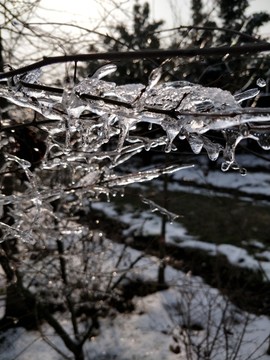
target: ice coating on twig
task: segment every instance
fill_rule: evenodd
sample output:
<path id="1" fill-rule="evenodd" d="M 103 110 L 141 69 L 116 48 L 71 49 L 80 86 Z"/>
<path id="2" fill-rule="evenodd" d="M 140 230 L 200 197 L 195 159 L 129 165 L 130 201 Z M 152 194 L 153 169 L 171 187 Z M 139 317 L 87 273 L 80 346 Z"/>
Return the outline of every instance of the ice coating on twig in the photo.
<path id="1" fill-rule="evenodd" d="M 204 148 L 211 160 L 216 160 L 223 151 L 222 146 L 214 143 L 202 135 L 211 130 L 218 131 L 224 131 L 225 138 L 228 138 L 227 129 L 255 122 L 262 123 L 269 121 L 270 115 L 264 113 L 259 115 L 247 112 L 239 103 L 259 95 L 259 88 L 247 90 L 233 96 L 230 92 L 217 88 L 206 87 L 184 81 L 160 82 L 162 71 L 161 67 L 154 69 L 149 77 L 148 86 L 140 84 L 129 84 L 118 86 L 113 82 L 104 80 L 105 77 L 117 69 L 115 64 L 108 64 L 99 68 L 91 77 L 84 79 L 63 92 L 62 99 L 58 96 L 31 89 L 31 96 L 14 88 L 7 89 L 4 85 L 0 89 L 1 96 L 20 106 L 29 107 L 50 119 L 62 120 L 63 132 L 66 132 L 65 149 L 71 149 L 72 137 L 76 134 L 80 136 L 84 144 L 91 145 L 96 152 L 100 144 L 106 144 L 114 135 L 119 135 L 117 150 L 120 154 L 125 143 L 129 142 L 130 132 L 141 123 L 155 124 L 160 126 L 164 131 L 167 137 L 165 151 L 169 152 L 176 148 L 173 143 L 178 135 L 181 139 L 186 138 L 195 153 L 199 153 Z M 260 146 L 267 150 L 268 136 L 256 137 L 250 133 L 250 138 L 256 138 Z M 35 82 L 38 78 L 37 74 L 28 73 L 23 75 L 24 81 Z M 229 151 L 235 152 L 235 146 L 227 146 L 225 153 L 226 158 Z M 89 119 L 81 117 L 84 112 L 92 113 Z M 145 146 L 148 150 L 153 146 L 149 142 Z M 95 117 L 95 121 L 90 120 Z"/>
<path id="2" fill-rule="evenodd" d="M 0 96 L 18 106 L 41 114 L 43 120 L 24 124 L 22 119 L 16 126 L 28 126 L 46 134 L 46 148 L 39 167 L 33 172 L 30 162 L 16 156 L 8 151 L 9 137 L 5 135 L 5 129 L 12 129 L 13 123 L 3 123 L 2 129 L 1 150 L 5 155 L 2 167 L 5 171 L 19 167 L 28 179 L 28 189 L 23 193 L 14 195 L 0 194 L 0 209 L 10 205 L 18 225 L 11 227 L 3 225 L 2 230 L 6 237 L 15 236 L 25 216 L 37 232 L 45 213 L 54 214 L 50 210 L 50 202 L 64 197 L 73 198 L 97 200 L 104 193 L 108 200 L 114 188 L 120 189 L 130 184 L 152 180 L 163 174 L 182 170 L 193 165 L 177 165 L 159 166 L 150 170 L 134 170 L 124 174 L 118 172 L 118 167 L 139 153 L 159 147 L 162 151 L 169 152 L 176 150 L 179 139 L 188 142 L 195 155 L 205 151 L 211 161 L 216 161 L 221 154 L 223 158 L 222 171 L 237 170 L 243 175 L 247 173 L 237 162 L 235 156 L 237 146 L 243 139 L 252 138 L 265 150 L 270 150 L 270 111 L 241 107 L 241 102 L 259 95 L 259 88 L 251 89 L 235 95 L 222 89 L 207 87 L 183 81 L 162 82 L 162 67 L 152 70 L 147 85 L 135 84 L 118 85 L 105 77 L 117 70 L 115 64 L 108 64 L 98 69 L 91 77 L 81 79 L 78 83 L 70 82 L 66 83 L 64 89 L 49 88 L 38 83 L 40 71 L 27 73 L 10 79 L 7 84 L 0 83 Z M 219 132 L 223 135 L 225 144 L 219 143 L 208 136 L 209 131 Z M 149 200 L 148 204 L 173 220 L 173 215 Z M 159 129 L 155 136 L 139 130 L 144 127 Z"/>
<path id="3" fill-rule="evenodd" d="M 153 201 L 142 196 L 141 197 L 142 202 L 148 205 L 152 213 L 153 212 L 158 212 L 163 215 L 165 215 L 170 223 L 171 223 L 177 219 L 180 216 L 176 214 L 167 210 L 167 209 L 157 204 Z"/>

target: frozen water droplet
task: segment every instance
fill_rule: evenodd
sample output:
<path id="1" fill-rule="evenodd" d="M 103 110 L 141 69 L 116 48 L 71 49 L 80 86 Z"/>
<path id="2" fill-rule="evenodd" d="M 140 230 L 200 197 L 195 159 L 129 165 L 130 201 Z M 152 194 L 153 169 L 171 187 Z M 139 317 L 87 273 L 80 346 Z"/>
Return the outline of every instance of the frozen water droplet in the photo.
<path id="1" fill-rule="evenodd" d="M 249 133 L 249 128 L 247 124 L 243 124 L 241 125 L 240 125 L 239 129 L 242 136 L 244 137 L 248 137 Z"/>
<path id="2" fill-rule="evenodd" d="M 219 153 L 223 150 L 223 148 L 219 143 L 215 143 L 211 142 L 208 138 L 204 138 L 204 148 L 206 149 L 207 153 L 208 156 L 211 161 L 215 161 L 219 157 Z"/>
<path id="3" fill-rule="evenodd" d="M 241 175 L 242 176 L 246 176 L 247 174 L 247 170 L 244 168 L 240 168 L 239 171 Z"/>
<path id="4" fill-rule="evenodd" d="M 257 88 L 253 88 L 255 89 L 250 89 L 238 94 L 235 94 L 234 96 L 235 100 L 239 103 L 243 101 L 248 99 L 253 98 L 259 94 L 260 92 L 261 91 Z"/>
<path id="5" fill-rule="evenodd" d="M 172 145 L 170 141 L 165 147 L 165 151 L 164 149 L 165 153 L 167 153 L 171 152 L 172 148 Z"/>
<path id="6" fill-rule="evenodd" d="M 261 87 L 265 87 L 266 85 L 266 81 L 262 78 L 258 78 L 256 84 L 257 86 Z"/>
<path id="7" fill-rule="evenodd" d="M 224 172 L 228 171 L 230 168 L 231 164 L 227 162 L 223 162 L 221 165 L 221 170 Z"/>
<path id="8" fill-rule="evenodd" d="M 240 168 L 238 164 L 239 163 L 233 162 L 232 162 L 230 166 L 233 170 L 240 170 Z"/>
<path id="9" fill-rule="evenodd" d="M 181 128 L 179 133 L 178 136 L 180 140 L 185 140 L 187 136 L 187 133 L 184 128 L 185 127 Z"/>
<path id="10" fill-rule="evenodd" d="M 162 73 L 162 69 L 159 67 L 155 69 L 150 73 L 149 80 L 148 89 L 154 88 L 153 87 L 157 84 L 161 77 Z"/>
<path id="11" fill-rule="evenodd" d="M 203 147 L 203 139 L 199 136 L 192 134 L 188 137 L 188 141 L 192 150 L 195 154 L 199 154 L 201 151 Z"/>
<path id="12" fill-rule="evenodd" d="M 108 75 L 117 70 L 117 66 L 114 64 L 107 64 L 103 66 L 102 66 L 95 72 L 91 78 L 94 79 L 100 79 Z"/>

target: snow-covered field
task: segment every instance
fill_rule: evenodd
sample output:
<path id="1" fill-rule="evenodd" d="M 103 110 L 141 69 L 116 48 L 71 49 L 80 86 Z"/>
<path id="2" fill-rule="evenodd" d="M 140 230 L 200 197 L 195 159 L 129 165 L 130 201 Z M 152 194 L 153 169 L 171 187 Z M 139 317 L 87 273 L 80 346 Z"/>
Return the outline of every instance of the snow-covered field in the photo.
<path id="1" fill-rule="evenodd" d="M 168 266 L 166 270 L 166 279 L 170 288 L 144 297 L 138 297 L 134 298 L 135 310 L 131 313 L 124 313 L 120 314 L 113 310 L 107 318 L 101 320 L 100 336 L 92 337 L 85 345 L 85 359 L 117 359 L 121 360 L 138 359 L 147 359 L 151 360 L 172 359 L 206 359 L 203 354 L 209 354 L 209 359 L 261 359 L 266 360 L 270 357 L 265 355 L 268 345 L 268 336 L 270 321 L 266 316 L 257 317 L 253 315 L 241 312 L 216 290 L 211 288 L 204 283 L 201 278 L 180 272 Z M 5 339 L 1 343 L 1 359 L 6 360 L 16 359 L 25 360 L 31 359 L 50 360 L 62 359 L 60 355 L 53 350 L 51 346 L 43 341 L 40 333 L 17 328 L 8 330 L 5 334 Z M 154 279 L 157 273 L 158 263 L 157 259 L 153 257 L 143 258 L 141 263 L 137 264 L 136 269 L 133 275 L 147 280 Z M 65 348 L 58 337 L 45 325 L 42 328 L 42 334 L 65 353 Z M 129 249 L 130 255 L 133 259 L 138 256 L 138 251 Z M 66 325 L 63 318 L 62 325 Z"/>

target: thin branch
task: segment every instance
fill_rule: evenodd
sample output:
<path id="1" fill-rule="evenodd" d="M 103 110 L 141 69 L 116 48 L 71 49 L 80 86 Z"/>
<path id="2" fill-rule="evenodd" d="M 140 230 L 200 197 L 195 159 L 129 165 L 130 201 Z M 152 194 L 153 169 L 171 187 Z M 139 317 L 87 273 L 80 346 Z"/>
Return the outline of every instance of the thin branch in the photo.
<path id="1" fill-rule="evenodd" d="M 206 56 L 223 56 L 228 54 L 233 55 L 237 55 L 270 51 L 270 43 L 266 42 L 264 43 L 246 44 L 239 46 L 228 46 L 205 48 L 172 49 L 165 49 L 156 50 L 150 49 L 135 51 L 117 52 L 106 52 L 82 54 L 47 57 L 43 57 L 43 60 L 34 63 L 15 70 L 0 74 L 0 79 L 6 79 L 10 77 L 30 71 L 50 65 L 77 61 L 83 62 L 95 60 L 107 60 L 107 61 L 144 59 L 157 59 L 155 58 L 164 59 L 174 57 L 183 57 Z"/>
<path id="2" fill-rule="evenodd" d="M 76 24 L 70 24 L 59 22 L 45 22 L 47 23 L 39 22 L 32 22 L 30 23 L 24 24 L 25 27 L 30 29 L 32 32 L 32 26 L 50 26 L 54 25 L 63 27 L 71 27 L 76 28 L 80 30 L 82 30 L 88 33 L 98 35 L 99 37 L 103 37 L 107 39 L 109 39 L 119 44 L 128 48 L 128 46 L 123 42 L 122 42 L 119 40 L 112 37 L 106 33 L 106 34 L 99 32 L 95 30 L 86 28 Z"/>
<path id="3" fill-rule="evenodd" d="M 155 34 L 167 32 L 184 29 L 191 30 L 196 30 L 215 31 L 219 31 L 227 33 L 229 33 L 240 36 L 244 39 L 251 42 L 257 42 L 261 44 L 266 43 L 268 42 L 266 40 L 262 40 L 248 34 L 238 31 L 232 29 L 216 27 L 214 26 L 196 26 L 192 25 L 188 26 L 182 25 L 181 26 L 172 28 L 154 31 L 151 33 Z"/>
<path id="4" fill-rule="evenodd" d="M 211 112 L 203 113 L 190 111 L 166 110 L 147 106 L 142 110 L 147 111 L 154 113 L 167 115 L 172 117 L 181 116 L 189 116 L 198 117 L 202 116 L 213 117 L 234 117 L 239 115 L 248 114 L 258 115 L 263 114 L 270 114 L 270 108 L 256 108 L 250 107 L 242 108 L 238 110 L 222 112 L 221 113 Z M 102 101 L 105 103 L 117 106 L 121 106 L 127 108 L 131 108 L 133 107 L 131 103 L 126 102 L 100 96 L 89 94 L 80 94 L 76 92 L 77 96 L 83 99 L 87 99 L 95 101 Z M 22 81 L 21 83 L 24 87 L 33 89 L 38 90 L 46 91 L 59 94 L 63 94 L 64 90 L 62 88 L 58 88 L 44 85 L 26 83 Z M 0 132 L 2 131 L 0 128 Z M 1 79 L 1 73 L 0 76 Z M 1 98 L 1 92 L 0 95 Z"/>

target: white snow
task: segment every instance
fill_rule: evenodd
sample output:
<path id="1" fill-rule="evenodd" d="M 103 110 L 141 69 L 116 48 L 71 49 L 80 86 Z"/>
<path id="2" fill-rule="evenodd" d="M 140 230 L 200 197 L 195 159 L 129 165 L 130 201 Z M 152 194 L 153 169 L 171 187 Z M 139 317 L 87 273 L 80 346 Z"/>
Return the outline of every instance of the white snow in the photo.
<path id="1" fill-rule="evenodd" d="M 85 359 L 108 360 L 112 359 L 123 360 L 195 360 L 199 359 L 196 352 L 200 343 L 201 351 L 209 351 L 211 343 L 211 360 L 233 359 L 240 341 L 241 345 L 235 360 L 270 359 L 266 353 L 269 343 L 270 318 L 263 316 L 257 316 L 240 311 L 215 289 L 206 285 L 202 279 L 166 266 L 166 281 L 170 288 L 142 297 L 134 297 L 135 310 L 130 313 L 119 313 L 115 310 L 111 311 L 109 316 L 100 320 L 100 335 L 91 338 L 85 345 Z M 201 249 L 212 255 L 223 254 L 232 265 L 265 271 L 265 281 L 270 280 L 270 252 L 257 238 L 249 242 L 255 249 L 251 255 L 246 249 L 230 244 L 215 244 L 201 241 L 191 236 L 180 222 L 175 222 L 166 225 L 166 241 L 180 247 L 189 247 Z M 248 194 L 270 194 L 270 173 L 249 172 L 245 178 L 234 172 L 225 174 L 218 171 L 212 171 L 207 175 L 197 169 L 185 169 L 173 175 L 174 184 L 170 186 L 179 191 L 188 188 L 183 185 L 183 179 L 192 180 L 200 185 L 206 183 L 225 188 L 230 184 L 231 188 L 239 189 Z M 7 330 L 0 338 L 0 358 L 4 360 L 56 360 L 62 357 L 42 339 L 39 331 L 27 331 L 21 328 Z M 157 212 L 153 213 L 149 210 L 134 211 L 132 204 L 126 204 L 119 215 L 112 202 L 96 202 L 91 204 L 92 209 L 103 211 L 107 215 L 129 225 L 124 231 L 128 244 L 132 244 L 132 234 L 153 235 L 160 233 L 161 225 L 161 218 Z M 136 265 L 128 278 L 133 279 L 156 280 L 160 260 L 152 256 L 144 256 Z M 42 328 L 44 334 L 64 353 L 70 356 L 61 340 L 45 323 Z M 139 251 L 128 248 L 130 262 L 140 255 Z M 103 268 L 111 268 L 114 262 L 112 258 L 107 258 Z M 123 245 L 111 244 L 115 251 Z M 178 355 L 171 350 L 180 351 Z M 66 325 L 63 317 L 62 323 Z M 0 289 L 5 285 L 1 284 Z"/>
<path id="2" fill-rule="evenodd" d="M 143 297 L 134 298 L 135 312 L 120 314 L 113 310 L 107 318 L 101 319 L 100 335 L 89 339 L 85 346 L 86 359 L 151 360 L 198 359 L 194 354 L 200 341 L 201 351 L 209 349 L 208 341 L 212 340 L 211 359 L 218 360 L 225 360 L 227 355 L 235 354 L 238 341 L 242 342 L 236 359 L 247 359 L 252 354 L 251 359 L 259 358 L 265 360 L 270 358 L 265 354 L 268 344 L 267 340 L 269 333 L 270 320 L 265 316 L 256 317 L 252 315 L 240 312 L 236 307 L 230 304 L 226 298 L 222 297 L 216 289 L 212 289 L 203 282 L 201 278 L 180 272 L 168 266 L 166 270 L 166 278 L 170 288 L 165 290 Z M 56 360 L 62 358 L 50 346 L 43 341 L 39 333 L 35 331 L 26 331 L 21 328 L 7 330 L 3 341 L 0 346 L 0 352 L 5 355 L 1 359 L 9 360 L 13 359 L 26 360 L 32 359 L 39 360 Z M 147 275 L 157 273 L 158 263 L 151 258 L 144 258 L 144 269 L 140 273 L 140 277 L 146 279 L 153 278 Z M 67 351 L 61 341 L 46 325 L 42 325 L 43 334 L 59 348 L 66 355 Z M 226 328 L 230 335 L 226 338 L 220 325 L 221 320 L 225 320 Z M 201 329 L 192 329 L 181 330 L 183 325 L 200 325 Z M 180 348 L 180 354 L 173 353 L 170 349 L 178 345 Z M 138 252 L 129 248 L 131 256 L 136 257 Z M 192 338 L 193 346 L 187 342 L 188 337 Z"/>

